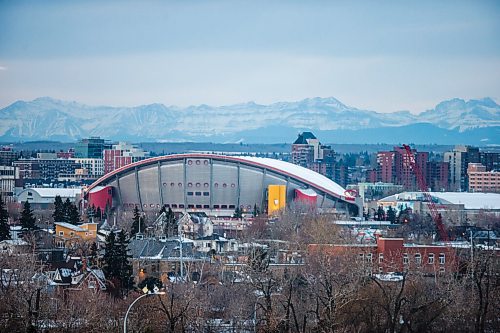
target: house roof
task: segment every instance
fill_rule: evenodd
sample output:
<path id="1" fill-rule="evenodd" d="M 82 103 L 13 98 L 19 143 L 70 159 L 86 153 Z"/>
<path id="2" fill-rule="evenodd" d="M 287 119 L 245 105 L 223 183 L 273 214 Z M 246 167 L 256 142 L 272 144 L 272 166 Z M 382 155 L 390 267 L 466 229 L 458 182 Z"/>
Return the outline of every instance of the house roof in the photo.
<path id="1" fill-rule="evenodd" d="M 56 222 L 55 225 L 60 225 L 58 226 L 64 227 L 70 229 L 74 231 L 82 232 L 87 231 L 87 230 L 80 227 L 79 226 L 64 222 Z"/>
<path id="2" fill-rule="evenodd" d="M 41 197 L 55 198 L 58 195 L 63 198 L 74 198 L 82 193 L 82 189 L 80 188 L 28 188 L 23 191 L 33 191 L 37 193 Z"/>

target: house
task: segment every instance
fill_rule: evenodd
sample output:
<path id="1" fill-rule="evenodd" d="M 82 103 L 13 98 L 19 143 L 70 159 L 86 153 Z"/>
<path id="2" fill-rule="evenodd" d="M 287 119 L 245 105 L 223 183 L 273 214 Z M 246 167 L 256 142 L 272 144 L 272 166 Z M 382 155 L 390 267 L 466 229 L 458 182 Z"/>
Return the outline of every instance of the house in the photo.
<path id="1" fill-rule="evenodd" d="M 73 290 L 81 290 L 85 288 L 92 289 L 96 291 L 102 290 L 106 290 L 105 277 L 104 272 L 100 269 L 90 267 L 86 267 L 83 260 L 79 257 L 69 257 L 67 261 L 53 265 L 52 270 L 46 272 L 50 285 L 57 288 Z"/>
<path id="2" fill-rule="evenodd" d="M 26 253 L 30 252 L 30 246 L 26 241 L 19 239 L 15 239 L 17 240 L 6 240 L 0 241 L 0 253 L 4 254 L 13 255 L 19 254 Z"/>
<path id="3" fill-rule="evenodd" d="M 204 254 L 196 251 L 193 240 L 182 238 L 182 253 L 179 245 L 181 240 L 177 238 L 170 238 L 166 240 L 161 240 L 153 238 L 140 239 L 136 239 L 131 240 L 128 247 L 129 253 L 132 257 L 133 271 L 135 282 L 138 283 L 147 277 L 151 276 L 161 279 L 163 283 L 167 282 L 171 276 L 179 275 L 181 271 L 180 267 L 182 262 L 183 275 L 188 276 L 200 270 L 197 263 L 202 263 L 210 259 Z"/>
<path id="4" fill-rule="evenodd" d="M 186 213 L 179 219 L 178 224 L 180 233 L 191 239 L 195 239 L 201 237 L 211 236 L 213 232 L 213 224 L 210 218 L 203 212 L 189 212 L 191 213 Z"/>
<path id="5" fill-rule="evenodd" d="M 97 234 L 97 223 L 86 223 L 78 225 L 75 225 L 63 222 L 55 222 L 55 239 L 57 247 L 66 247 L 69 243 L 77 241 L 86 241 L 95 242 Z"/>
<path id="6" fill-rule="evenodd" d="M 239 247 L 239 242 L 234 239 L 228 239 L 217 234 L 213 233 L 212 235 L 203 237 L 199 237 L 193 240 L 194 245 L 198 252 L 208 253 L 209 252 L 214 251 L 219 254 L 229 252 L 234 252 L 238 251 Z"/>

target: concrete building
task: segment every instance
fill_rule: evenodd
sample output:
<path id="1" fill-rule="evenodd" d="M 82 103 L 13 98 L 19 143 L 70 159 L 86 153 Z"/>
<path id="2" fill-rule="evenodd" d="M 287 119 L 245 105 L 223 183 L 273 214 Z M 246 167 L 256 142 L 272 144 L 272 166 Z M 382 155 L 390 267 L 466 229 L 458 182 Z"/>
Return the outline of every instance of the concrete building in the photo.
<path id="1" fill-rule="evenodd" d="M 21 159 L 12 163 L 13 165 L 19 168 L 20 178 L 24 180 L 37 179 L 41 179 L 48 182 L 53 182 L 57 181 L 60 174 L 74 174 L 76 169 L 80 169 L 81 165 L 73 160 L 63 159 Z"/>
<path id="2" fill-rule="evenodd" d="M 19 168 L 12 166 L 6 166 L 0 165 L 0 192 L 2 199 L 5 203 L 9 203 L 14 202 L 14 188 L 16 187 L 16 183 L 19 179 Z"/>
<path id="3" fill-rule="evenodd" d="M 81 169 L 85 169 L 88 171 L 87 176 L 88 174 L 88 178 L 96 178 L 96 179 L 104 175 L 104 162 L 102 158 L 73 158 L 69 159 L 80 165 Z"/>
<path id="4" fill-rule="evenodd" d="M 128 144 L 124 142 L 120 142 L 119 144 L 113 145 L 111 149 L 106 149 L 103 151 L 104 161 L 104 174 L 108 173 L 119 168 L 138 161 L 145 159 L 149 157 L 149 153 L 143 150 L 132 145 Z"/>
<path id="5" fill-rule="evenodd" d="M 468 163 L 480 163 L 480 157 L 478 149 L 473 147 L 467 146 L 456 146 L 453 151 L 444 153 L 444 162 L 449 162 L 449 168 L 450 190 L 453 191 L 467 191 L 468 187 L 467 169 Z"/>
<path id="6" fill-rule="evenodd" d="M 468 182 L 468 192 L 483 192 L 500 193 L 500 172 L 492 171 L 487 171 L 485 166 L 479 163 L 469 163 L 467 171 L 469 181 Z"/>
<path id="7" fill-rule="evenodd" d="M 19 152 L 12 150 L 12 148 L 7 146 L 8 147 L 2 147 L 0 150 L 0 165 L 3 166 L 12 166 L 12 163 L 18 159 L 20 155 Z"/>
<path id="8" fill-rule="evenodd" d="M 295 199 L 297 191 L 308 189 L 315 192 L 317 196 L 309 196 L 317 208 L 333 212 L 349 212 L 355 216 L 362 211 L 360 202 L 356 202 L 356 198 L 345 192 L 343 188 L 333 181 L 311 170 L 286 162 L 267 158 L 245 157 L 205 154 L 179 154 L 152 158 L 134 163 L 109 173 L 87 188 L 86 195 L 90 205 L 99 206 L 93 200 L 107 201 L 110 194 L 113 208 L 123 210 L 133 210 L 136 205 L 144 211 L 159 211 L 163 205 L 175 211 L 205 211 L 208 215 L 231 216 L 238 206 L 243 213 L 253 211 L 255 205 L 260 212 L 267 212 L 269 185 L 285 185 L 285 197 L 287 205 Z M 107 194 L 101 196 L 101 192 Z"/>
<path id="9" fill-rule="evenodd" d="M 345 169 L 336 160 L 335 153 L 330 146 L 322 145 L 312 132 L 302 132 L 292 145 L 292 150 L 291 154 L 292 158 L 292 163 L 315 171 L 335 181 L 345 187 L 347 183 L 347 174 Z"/>
<path id="10" fill-rule="evenodd" d="M 78 204 L 82 193 L 82 189 L 78 188 L 70 188 L 72 189 L 64 188 L 28 188 L 20 192 L 17 197 L 17 202 L 22 203 L 28 201 L 33 209 L 47 209 L 52 208 L 56 196 L 59 195 L 62 199 L 64 201 L 69 198 L 70 202 Z"/>
<path id="11" fill-rule="evenodd" d="M 359 196 L 364 200 L 362 201 L 368 201 L 381 198 L 389 195 L 403 191 L 403 186 L 390 183 L 374 182 L 376 183 L 361 183 L 348 185 L 347 188 L 349 190 L 355 190 Z"/>

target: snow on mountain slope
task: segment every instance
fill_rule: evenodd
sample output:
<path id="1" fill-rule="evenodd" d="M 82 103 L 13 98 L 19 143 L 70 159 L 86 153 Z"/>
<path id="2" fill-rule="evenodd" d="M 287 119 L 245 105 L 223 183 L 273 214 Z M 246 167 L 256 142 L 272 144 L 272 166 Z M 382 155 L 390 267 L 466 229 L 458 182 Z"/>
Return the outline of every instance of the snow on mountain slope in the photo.
<path id="1" fill-rule="evenodd" d="M 417 123 L 428 123 L 443 129 L 457 129 L 461 131 L 476 128 L 500 126 L 500 106 L 489 98 L 465 101 L 461 99 L 453 99 L 439 103 L 435 108 L 416 115 L 403 111 L 391 113 L 381 113 L 349 107 L 333 97 L 325 98 L 310 98 L 295 102 L 280 102 L 267 105 L 260 105 L 252 102 L 218 107 L 204 105 L 192 106 L 184 108 L 154 104 L 132 107 L 89 106 L 78 103 L 58 100 L 47 97 L 43 97 L 28 102 L 18 101 L 5 108 L 0 110 L 0 140 L 34 140 L 47 139 L 72 140 L 83 137 L 94 136 L 146 141 L 171 140 L 174 135 L 176 140 L 189 140 L 195 138 L 233 137 L 242 131 L 252 131 L 278 124 L 283 128 L 325 131 L 346 130 L 358 130 L 405 126 Z"/>

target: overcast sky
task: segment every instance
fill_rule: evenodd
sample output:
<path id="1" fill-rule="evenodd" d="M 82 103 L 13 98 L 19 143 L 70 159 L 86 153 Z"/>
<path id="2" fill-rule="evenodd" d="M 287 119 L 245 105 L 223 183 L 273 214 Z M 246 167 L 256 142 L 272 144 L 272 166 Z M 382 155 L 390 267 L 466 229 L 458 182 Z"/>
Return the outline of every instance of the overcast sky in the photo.
<path id="1" fill-rule="evenodd" d="M 384 112 L 403 110 L 418 112 L 432 108 L 440 101 L 454 97 L 469 98 L 493 97 L 498 103 L 500 96 L 500 1 L 234 1 L 0 1 L 0 108 L 20 99 L 25 100 L 46 96 L 95 105 L 131 106 L 156 102 L 182 106 L 197 104 L 223 105 L 251 101 L 265 104 L 280 101 L 292 101 L 310 97 L 334 97 L 351 106 Z"/>

